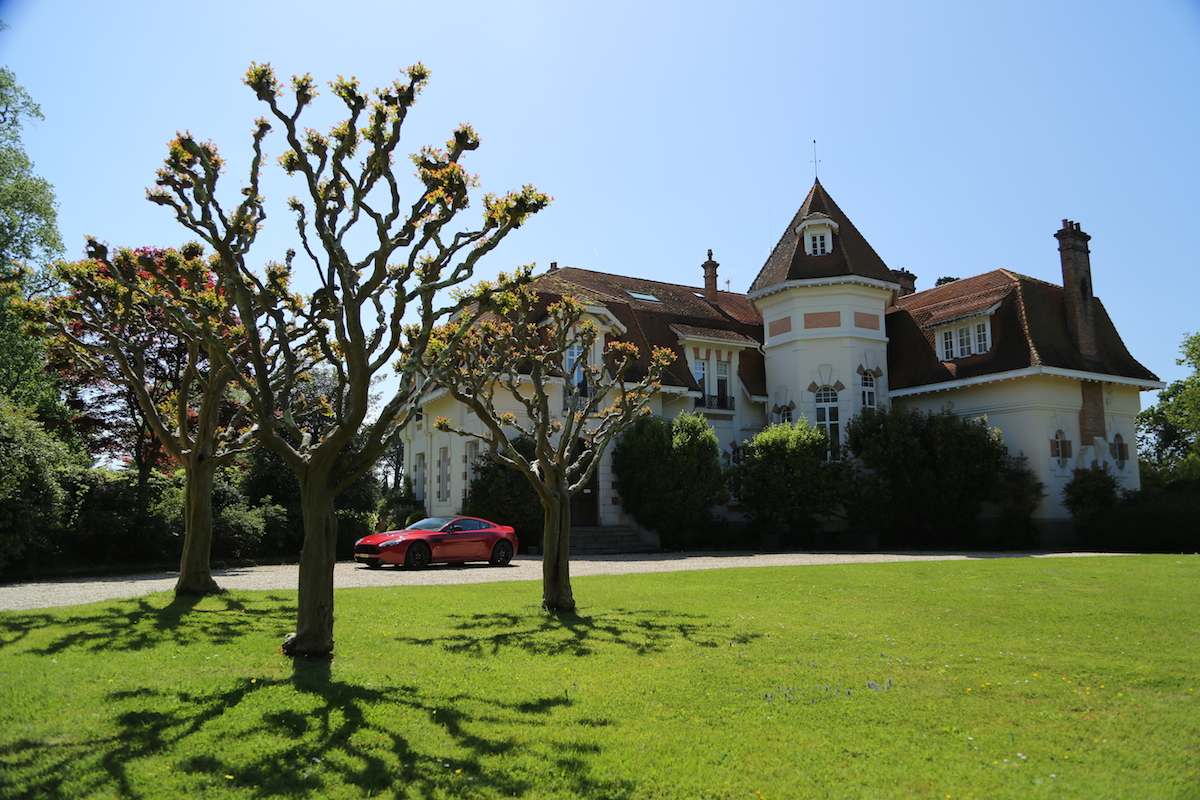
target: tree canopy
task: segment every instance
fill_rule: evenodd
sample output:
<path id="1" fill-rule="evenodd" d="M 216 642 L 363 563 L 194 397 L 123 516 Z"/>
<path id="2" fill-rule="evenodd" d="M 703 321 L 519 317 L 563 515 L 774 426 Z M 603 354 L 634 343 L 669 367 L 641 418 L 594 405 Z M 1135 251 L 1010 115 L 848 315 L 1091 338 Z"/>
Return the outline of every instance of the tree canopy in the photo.
<path id="1" fill-rule="evenodd" d="M 33 172 L 33 164 L 24 151 L 21 141 L 22 130 L 27 121 L 43 119 L 40 108 L 17 82 L 14 74 L 5 67 L 0 67 L 0 273 L 11 271 L 14 266 L 29 262 L 43 264 L 62 251 L 62 246 L 57 227 L 57 211 L 52 186 Z"/>
<path id="2" fill-rule="evenodd" d="M 228 366 L 253 415 L 257 436 L 286 463 L 299 480 L 305 527 L 296 631 L 284 639 L 289 654 L 323 654 L 333 649 L 333 574 L 337 528 L 334 497 L 369 470 L 411 416 L 431 377 L 424 359 L 434 325 L 464 308 L 461 298 L 446 298 L 445 291 L 471 278 L 480 260 L 550 200 L 532 187 L 482 198 L 483 215 L 472 229 L 455 230 L 455 218 L 468 207 L 476 180 L 460 162 L 481 143 L 469 125 L 457 128 L 444 148 L 425 147 L 411 157 L 421 186 L 414 201 L 406 204 L 394 161 L 406 116 L 428 81 L 429 73 L 420 63 L 383 89 L 365 92 L 354 78 L 338 78 L 328 85 L 347 116 L 323 134 L 300 121 L 318 95 L 315 80 L 306 74 L 282 84 L 269 65 L 251 64 L 244 81 L 268 111 L 254 126 L 249 177 L 236 190 L 237 203 L 226 205 L 219 200 L 224 162 L 215 145 L 185 133 L 177 135 L 149 199 L 172 210 L 178 221 L 211 249 L 217 289 L 230 299 L 242 326 L 234 330 L 207 323 L 211 310 L 199 303 L 169 312 L 176 326 L 203 336 L 210 358 Z M 299 249 L 260 272 L 247 259 L 266 214 L 261 187 L 265 159 L 264 144 L 275 125 L 283 132 L 281 168 L 301 185 L 301 192 L 287 202 L 295 217 Z M 307 431 L 293 413 L 307 373 L 317 362 L 331 367 L 334 382 L 327 395 L 326 424 L 320 432 Z M 370 418 L 373 380 L 391 367 L 400 377 L 395 389 Z M 305 265 L 315 290 L 306 297 L 291 289 L 293 270 Z"/>
<path id="3" fill-rule="evenodd" d="M 1176 363 L 1191 368 L 1191 374 L 1171 384 L 1159 394 L 1158 402 L 1142 411 L 1137 417 L 1140 456 L 1153 466 L 1168 472 L 1185 472 L 1194 477 L 1200 477 L 1200 332 L 1185 336 L 1181 346 L 1181 356 Z"/>
<path id="4" fill-rule="evenodd" d="M 89 242 L 89 260 L 59 265 L 57 275 L 72 291 L 41 305 L 41 315 L 57 334 L 67 358 L 82 372 L 131 395 L 139 412 L 135 422 L 145 424 L 165 452 L 186 471 L 184 545 L 176 593 L 201 594 L 219 590 L 210 572 L 213 483 L 217 469 L 250 449 L 255 443 L 244 405 L 232 399 L 234 361 L 210 359 L 206 337 L 193 328 L 179 327 L 172 315 L 188 314 L 196 306 L 206 309 L 201 326 L 220 336 L 242 326 L 197 244 L 179 250 L 120 250 L 111 259 L 106 246 Z M 131 432 L 140 437 L 146 432 L 135 428 Z"/>
<path id="5" fill-rule="evenodd" d="M 543 608 L 552 611 L 571 611 L 576 607 L 568 571 L 572 497 L 587 484 L 607 446 L 638 417 L 650 412 L 645 404 L 657 389 L 663 368 L 674 358 L 670 352 L 659 348 L 644 358 L 630 342 L 610 341 L 593 361 L 602 333 L 586 316 L 584 304 L 567 297 L 546 307 L 537 293 L 526 284 L 497 293 L 484 286 L 477 294 L 478 308 L 490 311 L 486 317 L 461 321 L 440 328 L 429 354 L 429 370 L 454 398 L 474 411 L 483 430 L 466 429 L 443 417 L 434 421 L 438 429 L 481 440 L 493 459 L 524 474 L 539 495 L 543 510 Z M 522 436 L 534 442 L 532 456 L 514 444 Z"/>

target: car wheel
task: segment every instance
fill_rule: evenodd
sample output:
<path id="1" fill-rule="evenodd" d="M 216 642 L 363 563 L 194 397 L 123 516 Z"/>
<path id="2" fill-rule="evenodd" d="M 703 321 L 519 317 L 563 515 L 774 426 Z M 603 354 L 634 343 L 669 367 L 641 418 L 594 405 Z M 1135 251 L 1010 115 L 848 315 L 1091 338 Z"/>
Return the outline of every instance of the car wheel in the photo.
<path id="1" fill-rule="evenodd" d="M 411 569 L 422 569 L 428 567 L 431 562 L 431 552 L 429 547 L 425 542 L 415 542 L 408 548 L 405 559 L 405 565 Z"/>
<path id="2" fill-rule="evenodd" d="M 511 560 L 513 556 L 513 548 L 511 543 L 506 540 L 501 540 L 494 545 L 489 563 L 495 566 L 503 566 L 508 564 Z"/>

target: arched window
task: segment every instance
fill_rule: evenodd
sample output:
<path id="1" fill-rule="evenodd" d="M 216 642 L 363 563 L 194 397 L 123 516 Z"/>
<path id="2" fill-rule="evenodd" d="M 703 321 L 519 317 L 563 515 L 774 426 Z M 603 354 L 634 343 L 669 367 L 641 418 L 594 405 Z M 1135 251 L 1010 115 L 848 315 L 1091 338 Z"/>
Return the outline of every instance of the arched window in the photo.
<path id="1" fill-rule="evenodd" d="M 1128 447 L 1125 443 L 1121 434 L 1116 434 L 1113 442 L 1110 447 L 1111 454 L 1116 464 L 1117 470 L 1125 470 L 1128 459 Z"/>
<path id="2" fill-rule="evenodd" d="M 824 430 L 829 442 L 829 457 L 837 457 L 840 443 L 840 430 L 839 409 L 837 403 L 837 391 L 831 386 L 823 386 L 817 390 L 815 399 L 816 405 L 816 418 L 817 426 Z"/>
<path id="3" fill-rule="evenodd" d="M 1072 445 L 1071 441 L 1067 439 L 1066 434 L 1061 430 L 1057 430 L 1054 438 L 1050 442 L 1052 459 L 1057 459 L 1057 466 L 1061 469 L 1067 469 L 1072 455 Z"/>
<path id="4" fill-rule="evenodd" d="M 862 374 L 862 408 L 876 408 L 875 376 L 871 372 L 866 372 Z"/>
<path id="5" fill-rule="evenodd" d="M 789 424 L 793 422 L 792 408 L 789 406 L 781 409 L 779 413 L 779 420 L 781 424 Z"/>

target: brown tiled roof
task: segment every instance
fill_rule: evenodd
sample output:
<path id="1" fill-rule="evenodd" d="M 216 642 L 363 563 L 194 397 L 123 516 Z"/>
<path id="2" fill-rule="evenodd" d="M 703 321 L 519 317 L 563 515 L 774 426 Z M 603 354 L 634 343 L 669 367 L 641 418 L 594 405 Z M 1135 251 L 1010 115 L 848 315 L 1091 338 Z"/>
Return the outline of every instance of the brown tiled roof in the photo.
<path id="1" fill-rule="evenodd" d="M 750 295 L 786 281 L 854 275 L 893 283 L 895 279 L 884 262 L 817 181 L 785 231 L 750 288 Z M 826 216 L 838 224 L 831 251 L 824 255 L 812 256 L 806 254 L 796 229 L 805 219 L 814 216 Z"/>
<path id="2" fill-rule="evenodd" d="M 765 365 L 756 346 L 761 340 L 761 319 L 741 294 L 719 291 L 715 305 L 705 298 L 703 289 L 564 266 L 536 276 L 532 283 L 533 288 L 547 296 L 572 296 L 582 302 L 602 305 L 610 311 L 627 330 L 624 334 L 611 336 L 610 340 L 629 341 L 639 349 L 639 362 L 628 375 L 636 381 L 646 374 L 652 349 L 660 346 L 675 353 L 676 359 L 665 371 L 663 384 L 698 391 L 676 331 L 693 330 L 708 338 L 721 338 L 747 346 L 739 359 L 739 376 L 752 394 L 765 394 Z M 630 295 L 630 291 L 655 297 L 657 302 Z"/>
<path id="3" fill-rule="evenodd" d="M 746 344 L 759 344 L 758 340 L 735 331 L 681 324 L 673 324 L 669 327 L 685 337 L 721 340 Z"/>
<path id="4" fill-rule="evenodd" d="M 1071 338 L 1067 325 L 1062 287 L 1005 270 L 996 270 L 900 298 L 886 316 L 890 388 L 898 390 L 960 379 L 982 377 L 1039 366 L 1059 368 L 1155 382 L 1158 378 L 1130 355 L 1100 301 L 1096 298 L 1096 320 L 1099 357 L 1094 360 L 1084 358 Z M 933 326 L 988 310 L 996 303 L 1000 304 L 992 318 L 990 351 L 946 362 L 941 362 Z"/>

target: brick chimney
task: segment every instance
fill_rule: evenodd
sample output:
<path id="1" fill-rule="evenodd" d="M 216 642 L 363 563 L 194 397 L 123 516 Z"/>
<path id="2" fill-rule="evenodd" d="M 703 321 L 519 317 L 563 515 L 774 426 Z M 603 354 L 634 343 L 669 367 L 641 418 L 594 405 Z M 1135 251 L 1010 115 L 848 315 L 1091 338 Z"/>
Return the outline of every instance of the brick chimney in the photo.
<path id="1" fill-rule="evenodd" d="M 904 269 L 895 269 L 891 271 L 893 278 L 900 286 L 899 296 L 902 297 L 915 293 L 915 289 L 916 275 Z"/>
<path id="2" fill-rule="evenodd" d="M 1097 360 L 1099 356 L 1096 341 L 1095 316 L 1088 244 L 1091 237 L 1082 231 L 1079 223 L 1064 219 L 1062 229 L 1054 235 L 1058 240 L 1063 276 L 1064 299 L 1068 328 L 1073 341 L 1085 359 Z"/>
<path id="3" fill-rule="evenodd" d="M 716 304 L 718 299 L 717 269 L 719 264 L 712 259 L 713 254 L 711 248 L 707 252 L 707 261 L 703 263 L 704 277 L 704 294 L 706 299 L 711 303 Z"/>

